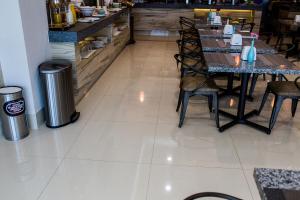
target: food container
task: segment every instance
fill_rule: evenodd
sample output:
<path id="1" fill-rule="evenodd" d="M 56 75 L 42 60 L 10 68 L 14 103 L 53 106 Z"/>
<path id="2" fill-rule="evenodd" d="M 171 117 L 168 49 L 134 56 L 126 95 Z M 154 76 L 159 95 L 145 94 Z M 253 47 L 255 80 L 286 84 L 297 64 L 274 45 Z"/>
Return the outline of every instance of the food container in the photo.
<path id="1" fill-rule="evenodd" d="M 93 48 L 97 49 L 102 48 L 106 45 L 105 44 L 103 41 L 94 40 L 96 41 L 92 41 L 92 44 Z"/>
<path id="2" fill-rule="evenodd" d="M 108 37 L 104 36 L 99 36 L 95 38 L 97 39 L 95 40 L 101 41 L 105 42 L 103 43 L 106 44 L 108 43 Z"/>
<path id="3" fill-rule="evenodd" d="M 82 12 L 83 16 L 87 17 L 92 16 L 95 10 L 95 7 L 85 6 L 81 6 L 79 7 L 81 14 Z"/>

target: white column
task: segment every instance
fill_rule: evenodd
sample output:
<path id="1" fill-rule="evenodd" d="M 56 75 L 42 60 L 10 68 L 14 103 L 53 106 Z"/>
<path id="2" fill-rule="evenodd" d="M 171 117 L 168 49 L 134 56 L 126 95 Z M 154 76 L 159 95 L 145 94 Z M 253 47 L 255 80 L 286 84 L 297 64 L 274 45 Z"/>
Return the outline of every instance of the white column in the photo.
<path id="1" fill-rule="evenodd" d="M 2 1 L 0 8 L 0 59 L 3 81 L 4 85 L 16 85 L 24 88 L 24 95 L 26 103 L 26 107 L 29 123 L 31 128 L 36 129 L 43 121 L 43 103 L 39 79 L 38 69 L 38 65 L 49 58 L 49 50 L 48 33 L 47 18 L 45 1 L 35 0 L 10 0 L 8 1 Z"/>

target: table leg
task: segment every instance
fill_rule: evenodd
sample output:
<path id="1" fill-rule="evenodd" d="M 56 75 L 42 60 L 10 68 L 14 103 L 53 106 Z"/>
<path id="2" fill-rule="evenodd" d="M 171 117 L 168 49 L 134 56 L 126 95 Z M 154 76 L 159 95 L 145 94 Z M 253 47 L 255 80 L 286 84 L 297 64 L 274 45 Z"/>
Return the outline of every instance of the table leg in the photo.
<path id="1" fill-rule="evenodd" d="M 220 111 L 220 115 L 221 114 L 233 119 L 234 120 L 220 127 L 219 130 L 221 132 L 225 131 L 225 130 L 234 126 L 238 124 L 244 124 L 256 129 L 264 132 L 268 134 L 270 133 L 270 130 L 267 128 L 258 124 L 246 120 L 257 113 L 256 109 L 246 114 L 245 113 L 245 108 L 247 97 L 248 82 L 250 77 L 250 74 L 246 73 L 242 73 L 241 76 L 241 85 L 239 99 L 237 114 L 238 115 L 234 116 L 231 114 L 224 111 Z"/>
<path id="2" fill-rule="evenodd" d="M 228 75 L 227 88 L 225 89 L 221 89 L 222 93 L 220 94 L 219 95 L 220 98 L 227 96 L 235 96 L 239 97 L 240 95 L 240 93 L 235 91 L 240 90 L 241 90 L 241 86 L 233 87 L 234 77 L 234 73 L 228 73 Z M 249 97 L 246 93 L 246 96 L 247 100 L 252 101 L 253 101 L 253 99 L 250 95 Z"/>

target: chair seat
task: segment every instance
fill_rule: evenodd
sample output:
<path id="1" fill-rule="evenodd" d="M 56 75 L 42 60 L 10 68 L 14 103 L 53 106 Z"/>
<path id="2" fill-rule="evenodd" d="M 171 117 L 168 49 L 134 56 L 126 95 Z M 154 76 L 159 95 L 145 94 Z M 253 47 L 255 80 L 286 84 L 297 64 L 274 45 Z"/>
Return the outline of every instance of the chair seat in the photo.
<path id="1" fill-rule="evenodd" d="M 189 53 L 199 54 L 200 52 L 200 48 L 198 46 L 194 45 L 190 44 L 192 45 L 187 45 L 183 48 L 183 52 L 181 53 L 186 54 L 191 54 Z"/>
<path id="2" fill-rule="evenodd" d="M 273 81 L 268 83 L 268 86 L 272 92 L 280 96 L 291 96 L 300 97 L 300 91 L 297 87 L 294 81 Z"/>
<path id="3" fill-rule="evenodd" d="M 184 61 L 184 65 L 182 65 L 182 67 L 190 69 L 197 71 L 207 71 L 208 69 L 206 65 L 205 65 L 201 62 L 198 61 L 200 60 L 197 60 L 189 58 L 184 58 L 183 63 Z"/>
<path id="4" fill-rule="evenodd" d="M 213 79 L 202 76 L 185 76 L 187 77 L 183 77 L 181 83 L 181 87 L 184 91 L 191 92 L 216 92 L 219 90 L 214 80 Z"/>

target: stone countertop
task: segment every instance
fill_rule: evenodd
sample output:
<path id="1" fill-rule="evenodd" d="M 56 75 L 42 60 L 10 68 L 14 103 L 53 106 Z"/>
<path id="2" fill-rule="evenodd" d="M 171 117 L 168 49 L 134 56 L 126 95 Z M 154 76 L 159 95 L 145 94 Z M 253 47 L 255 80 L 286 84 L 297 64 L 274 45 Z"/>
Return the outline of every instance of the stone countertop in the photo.
<path id="1" fill-rule="evenodd" d="M 218 52 L 237 53 L 241 53 L 242 51 L 243 46 L 251 46 L 251 39 L 243 38 L 242 42 L 242 46 L 233 46 L 230 44 L 230 40 L 229 38 L 221 39 L 201 38 L 202 47 L 204 52 Z M 277 51 L 273 48 L 266 44 L 264 41 L 260 40 L 255 40 L 255 45 L 257 53 L 258 54 L 275 54 Z"/>
<path id="2" fill-rule="evenodd" d="M 171 3 L 157 2 L 154 2 L 150 3 L 136 3 L 134 7 L 135 8 L 156 8 L 175 9 L 192 9 L 196 8 L 201 9 L 225 9 L 244 10 L 261 10 L 262 8 L 262 6 L 258 5 L 247 5 L 243 4 L 239 5 L 234 5 L 234 6 L 230 4 L 220 5 L 211 5 L 195 3 L 194 4 L 190 3 L 191 4 L 179 3 Z"/>
<path id="3" fill-rule="evenodd" d="M 101 17 L 99 21 L 97 21 L 90 23 L 81 23 L 79 22 L 75 24 L 75 26 L 65 31 L 56 31 L 50 30 L 49 33 L 49 42 L 78 42 L 82 40 L 86 37 L 91 35 L 95 33 L 108 25 L 113 23 L 116 19 L 120 17 L 121 14 L 129 12 L 128 11 L 127 7 L 121 10 L 122 11 L 112 13 L 102 18 Z"/>
<path id="4" fill-rule="evenodd" d="M 275 54 L 257 54 L 257 59 L 254 63 L 249 63 L 246 61 L 241 61 L 240 54 L 236 53 L 204 53 L 205 58 L 208 68 L 209 72 L 222 72 L 245 73 L 258 73 L 281 74 L 300 74 L 300 68 L 296 66 L 283 57 L 279 55 Z"/>
<path id="5" fill-rule="evenodd" d="M 279 169 L 257 168 L 254 171 L 254 178 L 256 182 L 260 195 L 263 200 L 293 200 L 300 199 L 300 171 L 287 170 Z"/>

